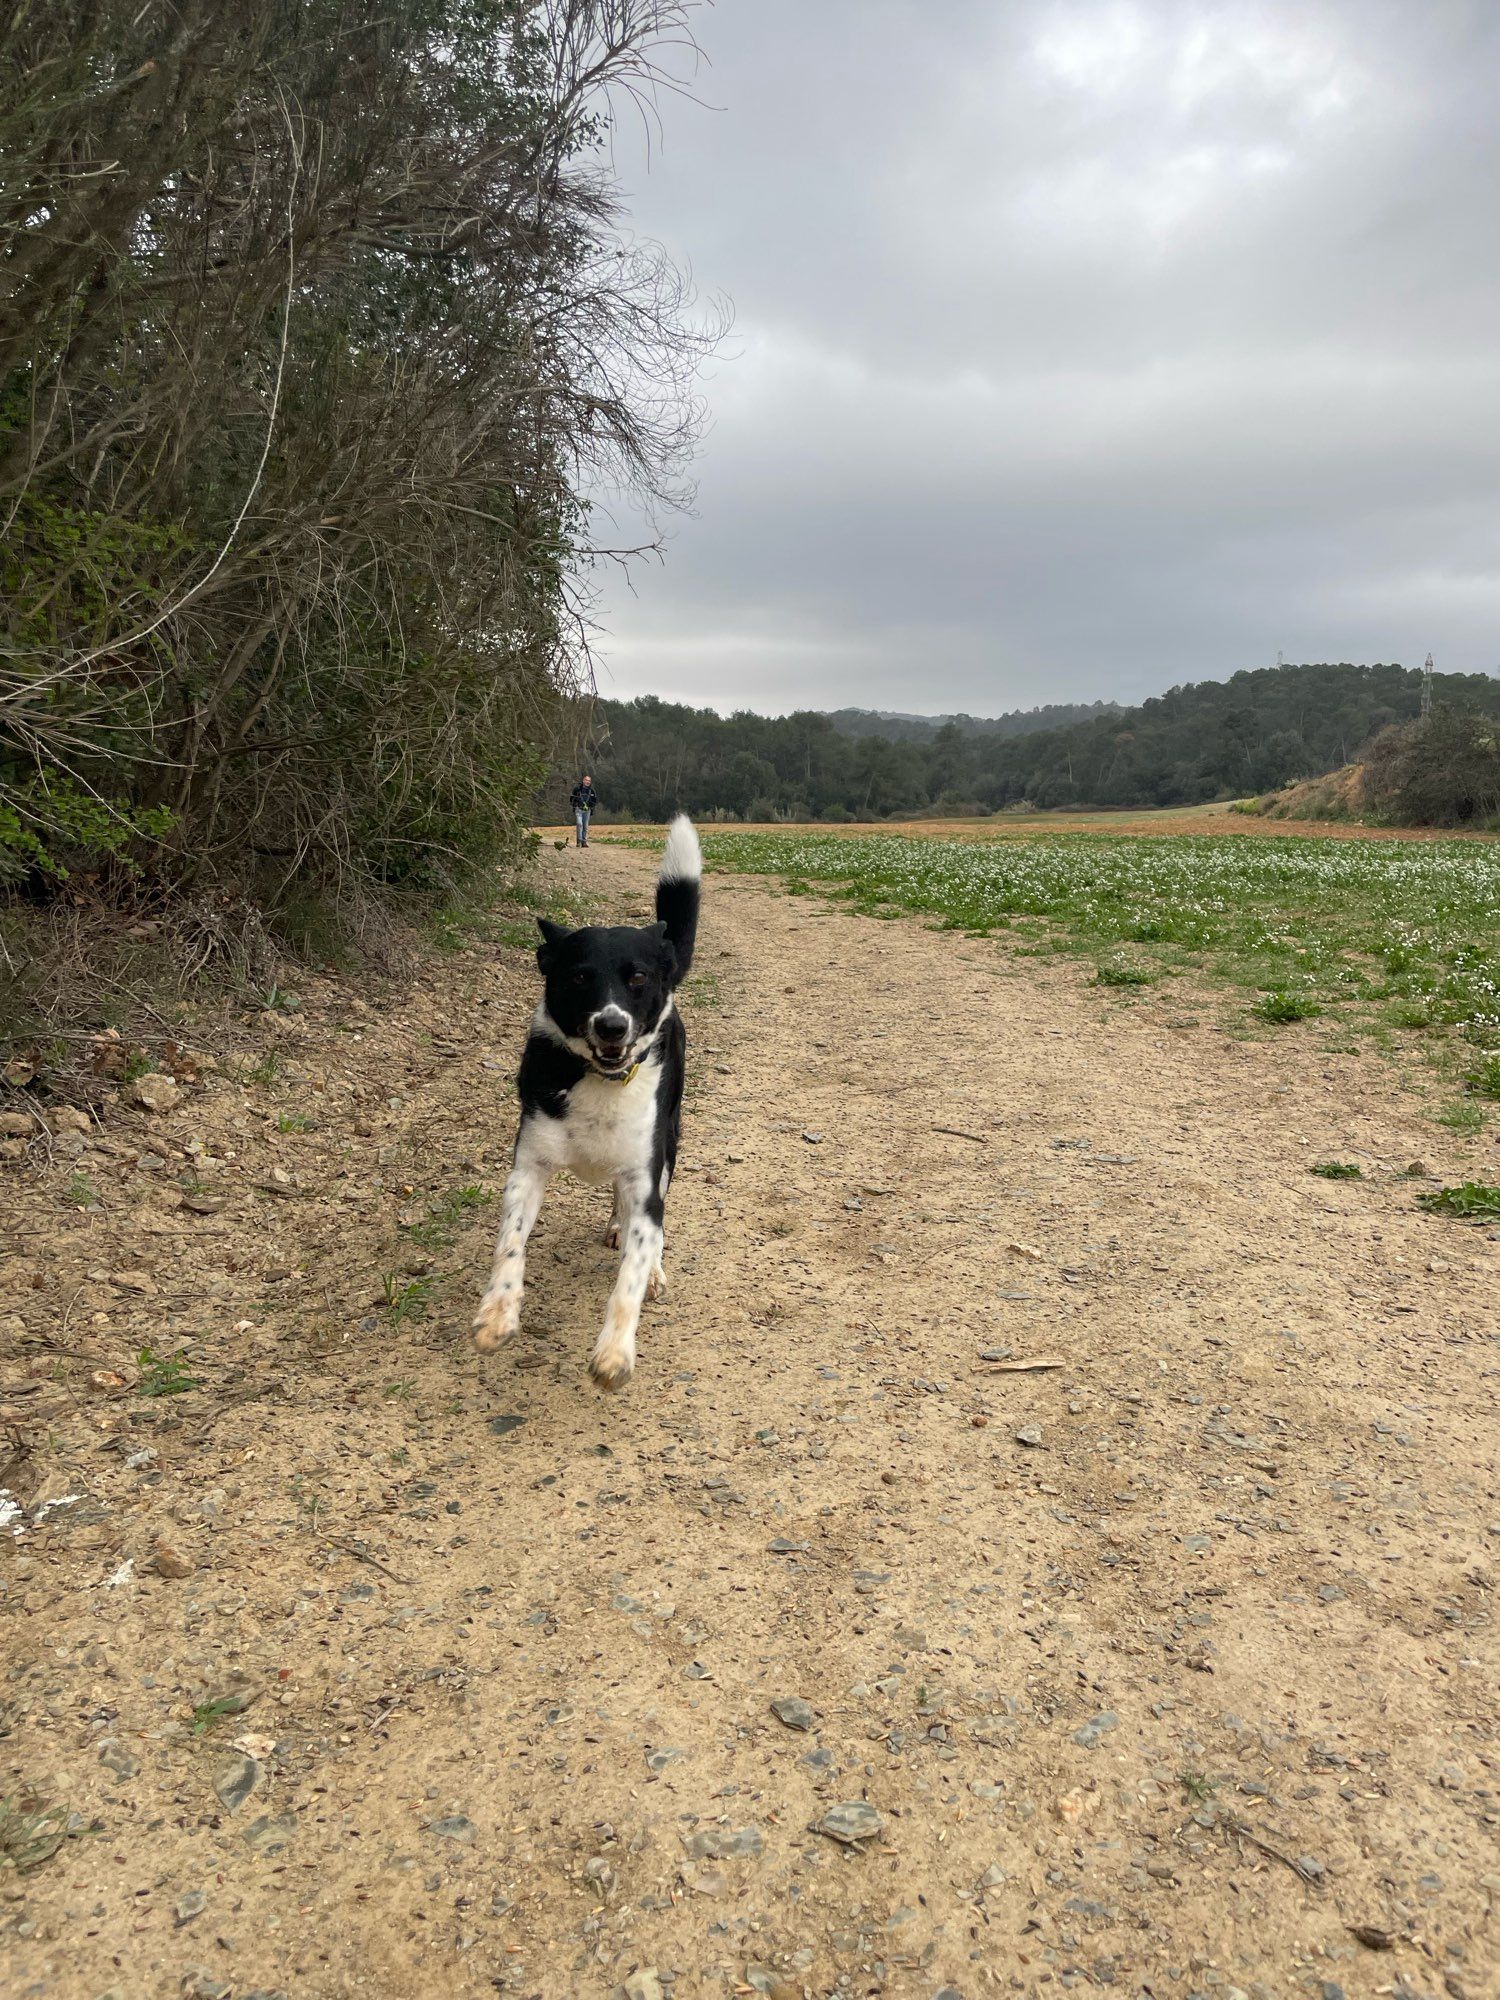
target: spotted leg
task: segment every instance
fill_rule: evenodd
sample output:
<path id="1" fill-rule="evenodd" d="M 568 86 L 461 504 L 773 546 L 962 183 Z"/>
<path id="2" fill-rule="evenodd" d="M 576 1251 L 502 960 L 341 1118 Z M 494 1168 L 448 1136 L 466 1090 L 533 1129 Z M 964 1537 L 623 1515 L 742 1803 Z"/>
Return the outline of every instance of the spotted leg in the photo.
<path id="1" fill-rule="evenodd" d="M 525 1158 L 524 1142 L 518 1142 L 516 1160 L 504 1191 L 502 1214 L 489 1283 L 473 1323 L 475 1343 L 482 1350 L 491 1350 L 513 1335 L 519 1327 L 524 1278 L 525 1247 L 540 1210 L 549 1176 L 540 1165 Z"/>
<path id="2" fill-rule="evenodd" d="M 616 1188 L 623 1245 L 617 1279 L 606 1310 L 604 1324 L 590 1359 L 590 1372 L 601 1387 L 613 1389 L 625 1385 L 635 1365 L 637 1331 L 642 1303 L 661 1266 L 663 1199 L 644 1172 L 620 1175 Z"/>

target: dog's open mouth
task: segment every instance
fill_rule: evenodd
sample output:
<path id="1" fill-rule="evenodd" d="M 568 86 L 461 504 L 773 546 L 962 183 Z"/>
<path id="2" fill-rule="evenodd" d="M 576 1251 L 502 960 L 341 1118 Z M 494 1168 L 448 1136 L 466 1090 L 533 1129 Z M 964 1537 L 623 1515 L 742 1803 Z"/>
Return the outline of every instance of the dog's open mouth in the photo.
<path id="1" fill-rule="evenodd" d="M 592 1051 L 591 1058 L 594 1068 L 605 1077 L 616 1078 L 624 1076 L 631 1066 L 632 1059 L 629 1051 L 602 1053 L 596 1049 Z"/>

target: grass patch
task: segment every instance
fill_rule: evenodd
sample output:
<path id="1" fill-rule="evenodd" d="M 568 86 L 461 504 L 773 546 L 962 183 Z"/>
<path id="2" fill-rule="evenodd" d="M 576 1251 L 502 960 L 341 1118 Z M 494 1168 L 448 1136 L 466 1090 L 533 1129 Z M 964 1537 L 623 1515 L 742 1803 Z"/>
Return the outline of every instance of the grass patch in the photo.
<path id="1" fill-rule="evenodd" d="M 722 993 L 718 976 L 710 972 L 698 972 L 690 975 L 683 989 L 685 997 L 698 1009 L 719 1009 L 722 1005 Z"/>
<path id="2" fill-rule="evenodd" d="M 1104 963 L 1097 966 L 1094 983 L 1100 986 L 1114 988 L 1126 988 L 1147 986 L 1154 983 L 1154 977 L 1150 972 L 1135 966 L 1117 963 Z"/>
<path id="3" fill-rule="evenodd" d="M 63 1197 L 65 1204 L 83 1209 L 100 1206 L 98 1193 L 90 1176 L 83 1171 L 75 1171 L 64 1186 Z"/>
<path id="4" fill-rule="evenodd" d="M 451 1246 L 456 1228 L 495 1198 L 490 1191 L 477 1185 L 465 1185 L 452 1190 L 432 1204 L 427 1217 L 420 1221 L 407 1225 L 407 1233 L 412 1240 L 426 1249 L 439 1249 Z"/>
<path id="5" fill-rule="evenodd" d="M 959 841 L 889 834 L 707 833 L 703 844 L 710 869 L 776 876 L 794 893 L 828 895 L 864 914 L 919 913 L 971 934 L 1010 932 L 1012 947 L 1033 955 L 1062 950 L 1148 974 L 1191 970 L 1252 995 L 1252 1017 L 1282 1025 L 1326 1013 L 1341 1043 L 1373 1041 L 1418 1028 L 1444 1074 L 1466 1077 L 1471 1096 L 1500 1094 L 1500 843 L 1058 832 L 1030 826 Z"/>
<path id="6" fill-rule="evenodd" d="M 1486 1114 L 1480 1105 L 1468 1100 L 1457 1100 L 1444 1105 L 1435 1115 L 1436 1121 L 1460 1136 L 1474 1136 L 1482 1132 L 1486 1123 Z"/>
<path id="7" fill-rule="evenodd" d="M 314 1129 L 313 1120 L 304 1114 L 293 1112 L 282 1112 L 277 1115 L 276 1124 L 278 1132 L 285 1134 L 305 1133 Z"/>
<path id="8" fill-rule="evenodd" d="M 1360 1166 L 1355 1163 L 1329 1161 L 1312 1165 L 1309 1171 L 1315 1175 L 1332 1180 L 1350 1180 L 1363 1178 Z"/>
<path id="9" fill-rule="evenodd" d="M 1317 1002 L 1304 995 L 1283 991 L 1267 992 L 1251 1011 L 1269 1023 L 1280 1025 L 1290 1024 L 1320 1015 L 1323 1009 Z"/>
<path id="10" fill-rule="evenodd" d="M 157 1356 L 150 1347 L 144 1347 L 137 1356 L 140 1374 L 136 1387 L 137 1393 L 147 1398 L 159 1398 L 188 1393 L 202 1385 L 187 1372 L 186 1348 L 170 1356 Z"/>
<path id="11" fill-rule="evenodd" d="M 1500 1187 L 1476 1182 L 1466 1182 L 1457 1186 L 1421 1192 L 1418 1196 L 1418 1203 L 1429 1211 L 1466 1220 L 1500 1220 Z"/>
<path id="12" fill-rule="evenodd" d="M 388 1272 L 383 1275 L 384 1306 L 394 1326 L 409 1320 L 425 1318 L 432 1291 L 432 1280 L 419 1279 L 403 1284 L 397 1274 Z"/>
<path id="13" fill-rule="evenodd" d="M 245 1693 L 235 1693 L 197 1704 L 192 1711 L 192 1727 L 195 1736 L 202 1737 L 224 1722 L 243 1713 L 250 1703 Z"/>

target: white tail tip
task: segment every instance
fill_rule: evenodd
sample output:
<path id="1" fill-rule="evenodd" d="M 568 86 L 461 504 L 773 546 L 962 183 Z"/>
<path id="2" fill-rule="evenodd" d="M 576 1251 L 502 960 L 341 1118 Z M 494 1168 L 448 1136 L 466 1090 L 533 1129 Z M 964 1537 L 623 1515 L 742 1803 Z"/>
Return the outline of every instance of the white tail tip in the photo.
<path id="1" fill-rule="evenodd" d="M 701 880 L 702 870 L 701 850 L 695 829 L 686 814 L 679 814 L 670 824 L 658 879 L 664 882 Z"/>

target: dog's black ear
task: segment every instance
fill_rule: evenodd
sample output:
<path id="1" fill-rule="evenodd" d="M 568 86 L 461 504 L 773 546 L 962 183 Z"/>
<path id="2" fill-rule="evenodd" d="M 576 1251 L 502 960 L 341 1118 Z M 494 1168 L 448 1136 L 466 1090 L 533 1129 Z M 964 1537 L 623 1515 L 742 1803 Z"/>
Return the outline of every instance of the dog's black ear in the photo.
<path id="1" fill-rule="evenodd" d="M 536 957 L 539 970 L 546 974 L 556 947 L 565 941 L 571 934 L 565 927 L 558 925 L 543 917 L 538 917 L 537 922 L 544 941 L 537 951 Z"/>
<path id="2" fill-rule="evenodd" d="M 668 936 L 668 927 L 665 921 L 658 921 L 648 927 L 649 932 L 658 942 L 659 950 L 669 978 L 675 982 L 678 965 L 678 959 L 675 947 Z"/>

